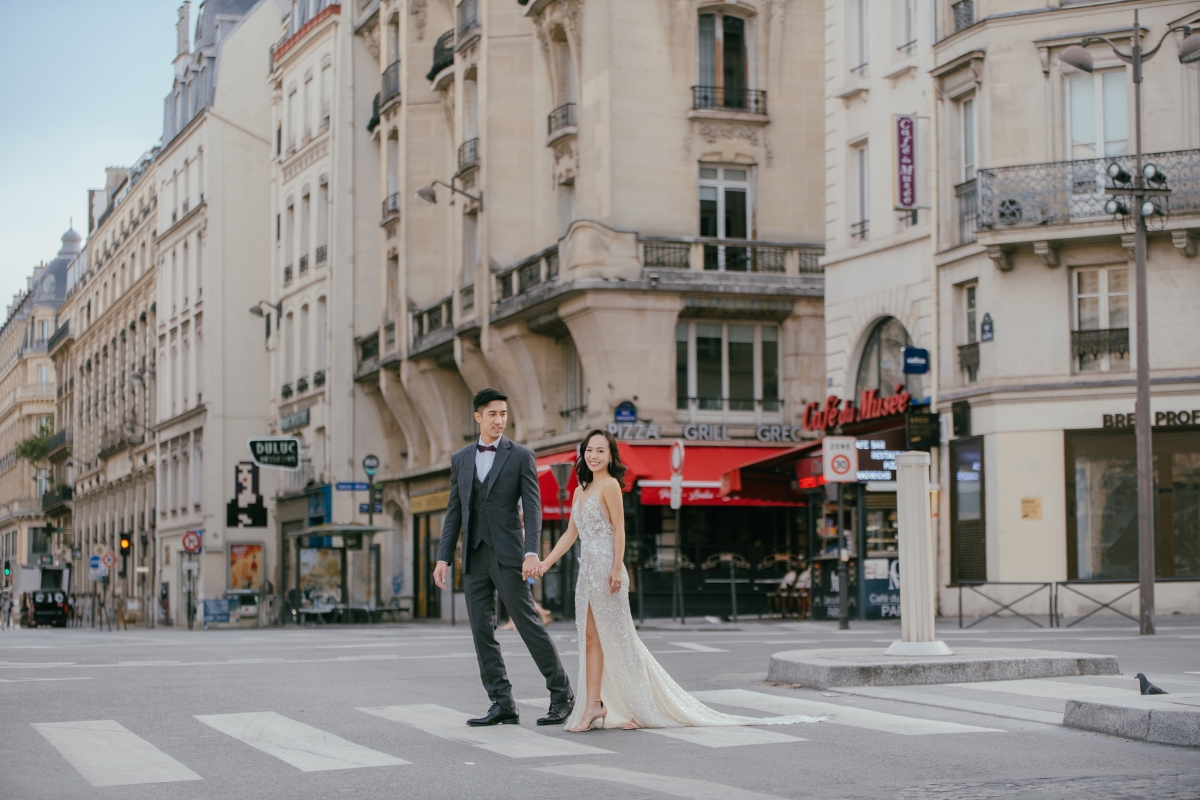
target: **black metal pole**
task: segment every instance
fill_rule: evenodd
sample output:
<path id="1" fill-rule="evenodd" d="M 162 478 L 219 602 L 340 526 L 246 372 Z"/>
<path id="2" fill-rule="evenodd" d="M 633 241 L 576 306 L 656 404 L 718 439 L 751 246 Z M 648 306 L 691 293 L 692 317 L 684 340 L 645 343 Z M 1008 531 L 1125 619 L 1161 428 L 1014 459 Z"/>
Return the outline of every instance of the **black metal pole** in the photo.
<path id="1" fill-rule="evenodd" d="M 843 483 L 837 483 L 837 497 L 838 509 L 837 523 L 839 550 L 838 558 L 839 592 L 839 630 L 849 630 L 849 614 L 848 603 L 849 599 L 848 574 L 848 543 L 844 523 Z"/>
<path id="2" fill-rule="evenodd" d="M 735 578 L 735 563 L 733 559 L 730 559 L 729 564 L 731 595 L 731 620 L 736 623 L 737 619 L 736 581 Z"/>
<path id="3" fill-rule="evenodd" d="M 678 600 L 679 617 L 681 624 L 686 624 L 684 605 L 682 579 L 681 573 L 682 567 L 682 546 L 681 542 L 682 534 L 681 509 L 675 509 L 675 553 L 674 576 L 675 594 Z M 673 609 L 675 604 L 673 601 Z"/>

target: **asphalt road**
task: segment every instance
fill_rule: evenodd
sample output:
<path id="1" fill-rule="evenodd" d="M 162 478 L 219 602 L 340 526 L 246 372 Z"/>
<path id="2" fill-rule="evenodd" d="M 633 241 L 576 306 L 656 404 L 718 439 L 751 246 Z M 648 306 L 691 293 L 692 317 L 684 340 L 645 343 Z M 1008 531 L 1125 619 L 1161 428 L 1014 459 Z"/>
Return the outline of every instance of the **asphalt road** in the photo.
<path id="1" fill-rule="evenodd" d="M 698 800 L 784 798 L 1200 798 L 1200 751 L 1078 732 L 1054 724 L 1068 695 L 1104 696 L 1137 691 L 1133 674 L 1141 670 L 1169 692 L 1200 691 L 1200 617 L 1160 619 L 1159 636 L 1144 639 L 1128 621 L 1089 619 L 1075 629 L 1042 630 L 1014 620 L 991 620 L 966 632 L 946 623 L 939 632 L 952 645 L 1051 649 L 1117 655 L 1124 675 L 937 687 L 905 687 L 898 692 L 821 692 L 764 684 L 770 653 L 811 647 L 880 646 L 898 637 L 898 623 L 862 623 L 845 633 L 828 623 L 757 622 L 679 626 L 652 620 L 640 631 L 648 647 L 679 682 L 722 711 L 753 716 L 807 713 L 826 717 L 813 724 L 660 733 L 616 730 L 577 734 L 533 725 L 548 697 L 540 676 L 515 632 L 500 634 L 517 697 L 522 699 L 522 725 L 472 731 L 460 721 L 487 709 L 467 629 L 425 624 L 211 631 L 51 629 L 0 631 L 0 798 L 464 798 L 694 798 Z M 572 678 L 578 662 L 574 626 L 554 623 L 552 631 Z"/>

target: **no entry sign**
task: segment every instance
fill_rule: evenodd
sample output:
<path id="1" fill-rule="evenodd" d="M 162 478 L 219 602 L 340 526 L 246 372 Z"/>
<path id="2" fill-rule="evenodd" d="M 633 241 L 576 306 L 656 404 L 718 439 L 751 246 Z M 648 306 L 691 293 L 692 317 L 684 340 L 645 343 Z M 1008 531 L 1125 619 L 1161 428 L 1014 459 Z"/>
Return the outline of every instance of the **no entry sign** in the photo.
<path id="1" fill-rule="evenodd" d="M 847 437 L 827 436 L 822 440 L 824 475 L 826 483 L 857 482 L 856 466 L 857 462 L 856 443 L 855 437 Z"/>
<path id="2" fill-rule="evenodd" d="M 110 569 L 114 567 L 116 563 L 116 557 L 114 553 L 110 551 L 111 552 L 106 552 L 102 558 L 102 564 Z"/>
<path id="3" fill-rule="evenodd" d="M 201 548 L 201 538 L 199 532 L 195 531 L 187 531 L 182 535 L 181 543 L 184 550 L 190 553 L 198 553 Z"/>

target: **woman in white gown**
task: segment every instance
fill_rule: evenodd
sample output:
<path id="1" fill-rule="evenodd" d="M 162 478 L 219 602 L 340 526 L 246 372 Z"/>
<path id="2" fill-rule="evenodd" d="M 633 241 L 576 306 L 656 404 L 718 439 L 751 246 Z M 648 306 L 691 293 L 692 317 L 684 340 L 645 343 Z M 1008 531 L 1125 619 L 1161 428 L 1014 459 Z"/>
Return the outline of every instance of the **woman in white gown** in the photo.
<path id="1" fill-rule="evenodd" d="M 568 731 L 581 732 L 597 727 L 650 728 L 784 724 L 818 721 L 811 717 L 794 716 L 763 719 L 727 715 L 711 709 L 682 689 L 657 662 L 638 637 L 630 610 L 628 595 L 629 578 L 623 563 L 625 539 L 621 483 L 627 468 L 621 464 L 616 440 L 608 431 L 592 430 L 581 443 L 576 468 L 579 484 L 572 502 L 569 528 L 539 567 L 542 574 L 568 551 L 578 536 L 582 545 L 576 593 L 576 619 L 581 653 L 577 686 L 586 687 L 587 703 L 577 703 L 565 726 Z"/>

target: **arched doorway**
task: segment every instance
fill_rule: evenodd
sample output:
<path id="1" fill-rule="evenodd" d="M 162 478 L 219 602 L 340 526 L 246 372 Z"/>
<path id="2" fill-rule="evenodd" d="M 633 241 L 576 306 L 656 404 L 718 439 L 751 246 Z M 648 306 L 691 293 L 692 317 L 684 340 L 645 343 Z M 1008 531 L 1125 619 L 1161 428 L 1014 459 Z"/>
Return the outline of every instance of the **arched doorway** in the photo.
<path id="1" fill-rule="evenodd" d="M 902 385 L 915 399 L 924 397 L 922 375 L 904 374 L 903 350 L 912 344 L 905 327 L 895 317 L 885 317 L 876 323 L 868 338 L 858 365 L 854 396 L 859 397 L 863 391 L 877 390 L 880 398 L 892 397 L 898 385 Z"/>

